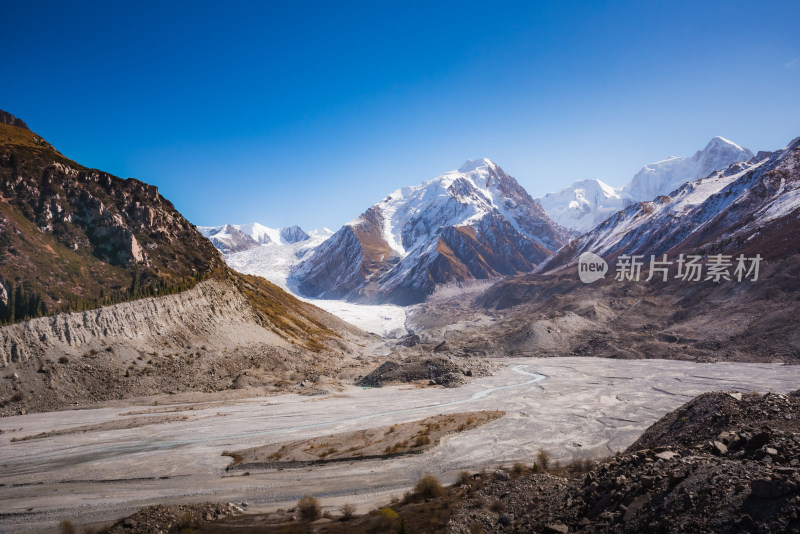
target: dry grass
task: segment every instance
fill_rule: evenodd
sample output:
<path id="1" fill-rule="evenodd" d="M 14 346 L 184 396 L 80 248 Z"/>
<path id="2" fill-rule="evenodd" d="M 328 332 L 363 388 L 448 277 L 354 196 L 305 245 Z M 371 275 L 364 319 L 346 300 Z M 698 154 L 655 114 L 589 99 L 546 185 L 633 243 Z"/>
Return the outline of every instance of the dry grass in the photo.
<path id="1" fill-rule="evenodd" d="M 345 503 L 340 509 L 340 513 L 341 515 L 340 519 L 343 521 L 348 521 L 354 517 L 356 513 L 356 508 L 353 504 L 349 503 Z"/>
<path id="2" fill-rule="evenodd" d="M 261 315 L 263 320 L 268 323 L 272 330 L 282 337 L 315 352 L 320 352 L 326 349 L 326 342 L 334 338 L 340 338 L 339 334 L 324 324 L 318 317 L 319 313 L 311 306 L 297 299 L 261 277 L 250 275 L 244 275 L 231 270 L 231 276 L 234 282 L 250 303 Z"/>
<path id="3" fill-rule="evenodd" d="M 321 515 L 321 508 L 319 502 L 316 498 L 309 496 L 304 496 L 298 501 L 297 506 L 298 513 L 299 513 L 302 520 L 309 522 L 319 519 Z"/>
<path id="4" fill-rule="evenodd" d="M 414 487 L 414 493 L 426 499 L 438 498 L 444 495 L 446 491 L 437 478 L 432 475 L 428 474 L 418 480 Z"/>
<path id="5" fill-rule="evenodd" d="M 546 450 L 540 449 L 537 454 L 537 464 L 542 470 L 546 470 L 550 467 L 550 463 L 551 459 L 550 454 Z"/>

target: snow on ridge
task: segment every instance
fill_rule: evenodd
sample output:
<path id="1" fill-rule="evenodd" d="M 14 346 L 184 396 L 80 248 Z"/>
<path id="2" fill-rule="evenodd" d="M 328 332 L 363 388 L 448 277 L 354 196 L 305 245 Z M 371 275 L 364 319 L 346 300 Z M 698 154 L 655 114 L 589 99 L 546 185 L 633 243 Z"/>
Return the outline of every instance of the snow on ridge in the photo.
<path id="1" fill-rule="evenodd" d="M 726 138 L 721 136 L 716 136 L 710 141 L 709 145 L 715 142 L 720 142 L 726 145 L 730 145 L 734 148 L 744 152 L 750 152 L 749 150 Z"/>
<path id="2" fill-rule="evenodd" d="M 692 157 L 680 157 L 672 156 L 643 166 L 626 185 L 617 189 L 598 180 L 584 180 L 576 182 L 570 186 L 538 199 L 549 216 L 560 225 L 576 231 L 587 232 L 618 211 L 633 203 L 647 201 L 669 194 L 688 182 L 706 177 L 715 171 L 726 168 L 733 163 L 751 160 L 753 156 L 752 152 L 721 136 L 716 136 L 711 139 L 702 150 L 697 151 Z"/>
<path id="3" fill-rule="evenodd" d="M 491 160 L 484 158 L 479 160 L 469 160 L 457 170 L 448 172 L 414 186 L 406 186 L 396 190 L 375 205 L 380 211 L 383 217 L 382 235 L 387 244 L 402 258 L 407 257 L 411 250 L 423 244 L 428 235 L 443 227 L 471 223 L 484 217 L 494 209 L 498 209 L 491 188 L 486 186 L 490 181 L 490 169 L 495 173 L 497 167 Z M 423 219 L 431 232 L 420 235 L 410 243 L 403 243 L 403 231 Z M 363 215 L 346 224 L 353 226 L 364 222 Z"/>

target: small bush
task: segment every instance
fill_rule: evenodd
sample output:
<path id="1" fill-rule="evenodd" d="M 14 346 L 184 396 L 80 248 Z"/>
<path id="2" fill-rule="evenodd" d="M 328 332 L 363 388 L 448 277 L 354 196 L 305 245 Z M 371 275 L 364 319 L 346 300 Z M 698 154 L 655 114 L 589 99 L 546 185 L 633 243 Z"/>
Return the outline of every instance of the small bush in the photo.
<path id="1" fill-rule="evenodd" d="M 185 530 L 193 529 L 199 526 L 197 520 L 194 515 L 186 511 L 178 520 L 177 526 L 182 529 Z"/>
<path id="2" fill-rule="evenodd" d="M 75 534 L 77 531 L 75 525 L 71 521 L 67 520 L 62 520 L 59 525 L 59 530 L 61 534 Z"/>
<path id="3" fill-rule="evenodd" d="M 350 503 L 346 503 L 340 508 L 341 518 L 342 521 L 347 521 L 351 519 L 355 516 L 356 512 L 356 507 Z"/>
<path id="4" fill-rule="evenodd" d="M 471 476 L 469 472 L 465 470 L 464 470 L 459 473 L 459 476 L 458 485 L 469 485 L 472 480 Z"/>
<path id="5" fill-rule="evenodd" d="M 579 459 L 574 459 L 570 465 L 570 469 L 577 472 L 584 473 L 590 472 L 594 467 L 594 462 L 587 458 L 583 458 Z"/>
<path id="6" fill-rule="evenodd" d="M 439 497 L 445 494 L 445 489 L 441 484 L 437 478 L 429 474 L 427 474 L 418 480 L 414 488 L 414 493 L 421 496 L 426 499 Z"/>
<path id="7" fill-rule="evenodd" d="M 525 466 L 523 463 L 517 462 L 513 465 L 512 472 L 517 475 L 518 475 L 522 474 L 525 470 Z"/>
<path id="8" fill-rule="evenodd" d="M 69 362 L 69 358 L 65 355 L 60 357 L 59 356 L 58 362 L 61 364 L 68 364 Z"/>
<path id="9" fill-rule="evenodd" d="M 391 520 L 399 519 L 399 515 L 396 511 L 389 507 L 385 507 L 378 511 L 378 515 L 384 518 Z"/>
<path id="10" fill-rule="evenodd" d="M 540 449 L 537 454 L 537 463 L 542 470 L 548 470 L 550 463 L 550 456 L 548 452 L 543 449 Z"/>
<path id="11" fill-rule="evenodd" d="M 20 391 L 16 391 L 11 398 L 12 403 L 13 402 L 20 402 L 24 400 L 25 396 L 23 392 Z"/>
<path id="12" fill-rule="evenodd" d="M 425 445 L 430 444 L 431 441 L 427 435 L 418 435 L 416 439 L 414 445 L 416 447 L 420 447 Z"/>
<path id="13" fill-rule="evenodd" d="M 302 520 L 310 522 L 319 519 L 321 515 L 321 508 L 319 502 L 316 498 L 309 496 L 304 496 L 297 502 L 297 509 Z"/>

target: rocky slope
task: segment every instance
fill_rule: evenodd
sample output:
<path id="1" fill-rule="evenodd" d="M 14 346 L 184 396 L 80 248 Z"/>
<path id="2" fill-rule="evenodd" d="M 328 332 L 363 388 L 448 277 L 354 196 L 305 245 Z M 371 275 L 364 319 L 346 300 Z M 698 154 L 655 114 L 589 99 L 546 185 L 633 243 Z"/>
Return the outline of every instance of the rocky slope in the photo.
<path id="1" fill-rule="evenodd" d="M 178 391 L 209 391 L 273 384 L 289 376 L 337 376 L 344 366 L 360 367 L 349 361 L 370 337 L 311 304 L 305 304 L 264 279 L 229 271 L 219 252 L 150 185 L 85 168 L 65 158 L 35 134 L 5 115 L 0 131 L 0 325 L 0 349 L 0 405 L 5 413 L 53 409 L 76 403 Z M 302 240 L 303 232 L 291 227 L 284 234 L 288 241 Z"/>
<path id="2" fill-rule="evenodd" d="M 16 310 L 7 311 L 0 320 L 7 322 L 69 309 L 81 309 L 144 296 L 176 291 L 207 277 L 224 277 L 225 266 L 218 252 L 158 192 L 157 188 L 131 178 L 123 180 L 101 171 L 86 168 L 66 158 L 35 133 L 7 118 L 0 126 L 0 282 L 4 287 L 3 293 L 19 293 L 27 305 L 15 302 Z M 9 305 L 6 297 L 0 303 Z"/>
<path id="3" fill-rule="evenodd" d="M 549 194 L 539 199 L 547 214 L 559 224 L 569 229 L 584 233 L 591 230 L 610 216 L 636 202 L 650 201 L 660 196 L 667 195 L 685 183 L 706 177 L 713 172 L 724 169 L 734 163 L 750 160 L 753 156 L 752 152 L 722 137 L 715 137 L 703 149 L 698 151 L 691 158 L 673 157 L 644 166 L 624 187 L 615 188 L 597 180 L 587 180 L 579 181 L 557 192 Z"/>
<path id="4" fill-rule="evenodd" d="M 406 304 L 423 301 L 439 284 L 455 283 L 529 271 L 563 245 L 569 234 L 550 220 L 541 208 L 516 181 L 490 160 L 467 161 L 458 171 L 452 171 L 416 187 L 407 187 L 396 191 L 343 227 L 292 270 L 300 293 L 312 297 Z"/>
<path id="5" fill-rule="evenodd" d="M 458 508 L 448 526 L 448 533 L 485 532 L 631 532 L 800 532 L 800 464 L 800 434 L 795 422 L 800 415 L 800 402 L 796 396 L 714 393 L 700 396 L 658 422 L 624 453 L 601 464 L 588 473 L 527 474 L 509 481 L 507 474 L 474 491 Z"/>

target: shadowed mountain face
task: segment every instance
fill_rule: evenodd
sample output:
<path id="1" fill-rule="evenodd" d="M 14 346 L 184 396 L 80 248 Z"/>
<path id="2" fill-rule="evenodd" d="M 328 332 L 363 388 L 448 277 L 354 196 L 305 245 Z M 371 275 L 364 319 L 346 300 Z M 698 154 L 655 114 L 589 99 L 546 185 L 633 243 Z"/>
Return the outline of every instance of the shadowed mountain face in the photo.
<path id="1" fill-rule="evenodd" d="M 457 171 L 449 172 L 417 187 L 407 187 L 396 191 L 337 232 L 294 269 L 292 274 L 301 293 L 315 297 L 406 304 L 423 301 L 438 285 L 526 272 L 531 270 L 563 245 L 569 237 L 568 232 L 554 224 L 541 208 L 516 181 L 490 160 L 469 161 Z"/>
<path id="2" fill-rule="evenodd" d="M 104 172 L 86 168 L 66 158 L 40 137 L 26 128 L 14 125 L 22 121 L 9 119 L 0 125 L 0 280 L 7 290 L 20 287 L 27 300 L 38 298 L 39 310 L 26 310 L 18 319 L 66 308 L 69 301 L 97 304 L 132 298 L 137 294 L 155 294 L 191 284 L 202 278 L 223 273 L 225 266 L 218 252 L 154 187 L 134 179 L 123 180 Z"/>

